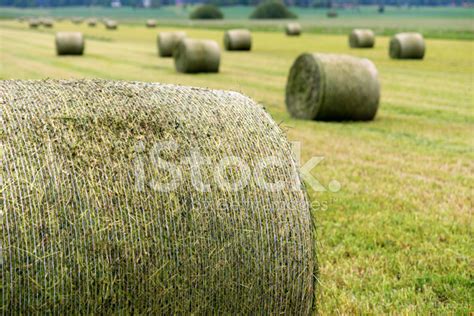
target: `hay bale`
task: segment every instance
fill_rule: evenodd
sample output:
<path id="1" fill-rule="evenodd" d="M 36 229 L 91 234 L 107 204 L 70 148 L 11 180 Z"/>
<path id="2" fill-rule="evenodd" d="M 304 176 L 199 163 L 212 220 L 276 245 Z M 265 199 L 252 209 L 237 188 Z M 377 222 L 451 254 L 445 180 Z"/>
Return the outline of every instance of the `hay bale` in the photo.
<path id="1" fill-rule="evenodd" d="M 299 36 L 301 33 L 301 25 L 298 23 L 288 23 L 285 28 L 286 35 L 291 36 Z"/>
<path id="2" fill-rule="evenodd" d="M 180 41 L 186 37 L 186 32 L 176 31 L 178 32 L 160 32 L 157 37 L 158 53 L 160 57 L 172 57 L 175 50 Z"/>
<path id="3" fill-rule="evenodd" d="M 174 55 L 175 67 L 178 72 L 188 73 L 211 72 L 219 72 L 220 56 L 220 49 L 218 45 L 215 41 L 209 40 L 185 39 L 181 40 L 175 50 Z"/>
<path id="4" fill-rule="evenodd" d="M 82 55 L 85 48 L 85 44 L 83 34 L 79 32 L 58 32 L 55 39 L 57 55 Z"/>
<path id="5" fill-rule="evenodd" d="M 72 23 L 76 24 L 80 24 L 82 23 L 84 19 L 81 17 L 72 17 L 71 20 Z"/>
<path id="6" fill-rule="evenodd" d="M 232 29 L 234 30 L 229 30 L 225 32 L 224 37 L 224 43 L 225 49 L 230 51 L 237 50 L 242 50 L 247 51 L 251 50 L 251 46 L 252 42 L 251 35 L 250 31 L 246 29 Z"/>
<path id="7" fill-rule="evenodd" d="M 44 18 L 40 20 L 41 25 L 43 25 L 43 26 L 48 28 L 52 28 L 54 24 L 54 21 L 52 19 L 46 18 Z"/>
<path id="8" fill-rule="evenodd" d="M 106 29 L 111 30 L 116 30 L 118 28 L 118 24 L 117 21 L 108 19 L 104 22 Z"/>
<path id="9" fill-rule="evenodd" d="M 354 29 L 349 36 L 349 44 L 351 48 L 370 48 L 374 47 L 375 43 L 375 36 L 373 31 L 369 29 Z"/>
<path id="10" fill-rule="evenodd" d="M 93 18 L 91 18 L 87 20 L 87 23 L 89 27 L 95 27 L 97 24 L 97 19 Z"/>
<path id="11" fill-rule="evenodd" d="M 327 15 L 328 18 L 334 18 L 338 17 L 338 12 L 334 10 L 330 10 L 332 11 L 328 11 L 326 15 Z"/>
<path id="12" fill-rule="evenodd" d="M 28 24 L 30 28 L 38 28 L 40 24 L 40 23 L 39 19 L 29 19 Z"/>
<path id="13" fill-rule="evenodd" d="M 150 28 L 154 28 L 158 25 L 157 24 L 156 20 L 152 19 L 148 19 L 146 22 L 146 27 Z"/>
<path id="14" fill-rule="evenodd" d="M 313 309 L 316 267 L 313 222 L 306 197 L 289 144 L 284 134 L 261 106 L 239 93 L 147 83 L 94 80 L 47 80 L 43 81 L 0 81 L 0 107 L 2 115 L 2 208 L 0 213 L 3 236 L 0 240 L 2 287 L 2 310 L 25 314 L 148 314 L 152 315 L 195 314 L 272 314 L 309 315 Z M 232 156 L 253 172 L 240 190 L 233 191 L 216 174 L 234 184 L 242 178 L 242 172 L 224 166 Z M 189 158 L 198 154 L 208 162 L 200 164 L 199 178 Z M 282 183 L 280 190 L 266 190 L 261 178 L 270 183 Z M 178 184 L 174 190 L 159 190 L 158 183 Z M 258 171 L 269 156 L 280 165 L 269 164 Z"/>
<path id="15" fill-rule="evenodd" d="M 305 119 L 324 120 L 372 120 L 375 116 L 379 105 L 380 89 L 376 67 L 371 61 L 345 55 L 306 53 L 298 57 L 291 68 L 286 87 L 286 105 L 289 112 L 293 117 Z"/>
<path id="16" fill-rule="evenodd" d="M 423 59 L 425 52 L 425 44 L 423 36 L 419 33 L 398 33 L 391 39 L 389 49 L 389 54 L 391 58 L 398 59 Z"/>

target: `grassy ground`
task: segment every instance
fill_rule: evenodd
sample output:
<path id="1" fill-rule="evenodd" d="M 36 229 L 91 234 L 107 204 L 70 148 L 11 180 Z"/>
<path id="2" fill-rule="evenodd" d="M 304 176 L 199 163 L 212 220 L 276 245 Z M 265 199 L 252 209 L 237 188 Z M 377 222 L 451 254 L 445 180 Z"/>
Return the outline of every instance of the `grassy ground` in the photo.
<path id="1" fill-rule="evenodd" d="M 350 50 L 345 36 L 306 34 L 298 38 L 287 38 L 280 32 L 254 32 L 254 50 L 249 53 L 223 53 L 221 72 L 217 74 L 185 75 L 175 73 L 172 60 L 157 58 L 155 43 L 156 31 L 139 26 L 120 26 L 118 31 L 106 31 L 101 25 L 94 29 L 65 22 L 54 26 L 54 30 L 29 30 L 26 25 L 4 20 L 0 25 L 0 78 L 44 78 L 97 77 L 115 79 L 163 82 L 241 91 L 262 103 L 287 132 L 289 137 L 302 143 L 303 162 L 313 156 L 325 156 L 324 161 L 314 169 L 314 174 L 324 186 L 334 179 L 343 185 L 338 193 L 310 193 L 318 225 L 320 276 L 318 308 L 322 314 L 343 313 L 442 313 L 451 312 L 467 314 L 474 309 L 473 210 L 474 166 L 474 96 L 473 92 L 474 58 L 474 41 L 427 40 L 427 57 L 421 61 L 404 61 L 390 60 L 387 55 L 388 38 L 379 36 L 374 50 Z M 298 54 L 307 51 L 346 53 L 371 58 L 379 68 L 382 85 L 381 107 L 375 121 L 362 123 L 326 123 L 294 120 L 289 117 L 284 108 L 284 88 L 289 67 Z M 86 55 L 82 57 L 55 57 L 53 31 L 79 29 L 87 35 Z M 186 32 L 192 37 L 222 40 L 222 31 L 187 28 Z"/>
<path id="2" fill-rule="evenodd" d="M 418 31 L 423 33 L 425 37 L 438 38 L 474 39 L 474 24 L 472 20 L 474 13 L 474 8 L 436 8 L 422 7 L 405 8 L 388 7 L 383 15 L 377 13 L 376 7 L 362 7 L 358 10 L 349 9 L 339 10 L 339 17 L 335 19 L 326 18 L 326 9 L 296 8 L 291 8 L 299 17 L 298 21 L 303 24 L 305 32 L 329 34 L 345 34 L 354 27 L 370 27 L 379 34 L 390 35 L 400 31 Z M 222 21 L 191 21 L 187 18 L 193 7 L 182 8 L 171 6 L 155 9 L 144 9 L 122 8 L 117 9 L 98 7 L 89 7 L 45 9 L 30 9 L 0 8 L 0 18 L 9 18 L 23 16 L 45 16 L 66 17 L 77 16 L 88 17 L 92 16 L 101 17 L 112 17 L 130 23 L 143 24 L 146 18 L 156 18 L 161 25 L 176 26 L 192 26 L 202 28 L 220 29 L 245 26 L 254 30 L 275 31 L 280 29 L 287 21 L 264 20 L 257 21 L 248 19 L 254 7 L 222 7 L 226 19 Z"/>

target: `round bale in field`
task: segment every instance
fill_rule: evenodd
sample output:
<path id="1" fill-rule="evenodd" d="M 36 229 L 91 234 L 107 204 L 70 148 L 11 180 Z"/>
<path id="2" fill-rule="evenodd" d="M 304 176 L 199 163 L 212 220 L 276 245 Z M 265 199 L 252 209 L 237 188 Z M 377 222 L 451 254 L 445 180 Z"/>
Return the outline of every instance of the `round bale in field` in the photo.
<path id="1" fill-rule="evenodd" d="M 306 53 L 298 57 L 291 68 L 286 87 L 286 105 L 289 112 L 294 118 L 329 121 L 355 120 L 372 120 L 375 116 L 378 108 L 380 95 L 380 87 L 377 70 L 374 64 L 368 60 L 345 55 Z"/>
<path id="2" fill-rule="evenodd" d="M 118 23 L 117 21 L 108 19 L 104 22 L 106 29 L 111 30 L 116 30 L 118 27 Z"/>
<path id="3" fill-rule="evenodd" d="M 178 31 L 174 32 L 160 32 L 157 37 L 158 53 L 160 57 L 172 57 L 175 50 L 180 41 L 186 37 L 186 32 Z"/>
<path id="4" fill-rule="evenodd" d="M 328 11 L 326 15 L 327 15 L 328 18 L 337 18 L 338 16 L 338 12 L 334 10 L 329 10 L 331 11 Z"/>
<path id="5" fill-rule="evenodd" d="M 30 28 L 38 28 L 40 24 L 40 20 L 38 19 L 29 19 L 28 24 Z"/>
<path id="6" fill-rule="evenodd" d="M 351 48 L 370 48 L 374 47 L 375 43 L 375 36 L 373 31 L 369 29 L 354 29 L 349 36 L 349 44 Z"/>
<path id="7" fill-rule="evenodd" d="M 425 44 L 423 36 L 419 33 L 398 33 L 391 39 L 389 49 L 389 54 L 391 58 L 398 59 L 423 59 L 425 54 Z"/>
<path id="8" fill-rule="evenodd" d="M 153 28 L 157 26 L 157 24 L 156 20 L 152 19 L 148 19 L 146 22 L 146 27 L 151 28 Z"/>
<path id="9" fill-rule="evenodd" d="M 93 18 L 91 18 L 87 20 L 87 25 L 90 27 L 95 27 L 97 24 L 97 19 Z"/>
<path id="10" fill-rule="evenodd" d="M 84 38 L 82 33 L 78 32 L 58 32 L 55 39 L 57 55 L 82 55 L 84 51 L 85 47 L 85 43 Z"/>
<path id="11" fill-rule="evenodd" d="M 285 29 L 286 35 L 291 36 L 299 36 L 301 33 L 301 25 L 298 23 L 292 22 L 294 23 L 288 23 L 285 27 Z"/>
<path id="12" fill-rule="evenodd" d="M 2 216 L 0 225 L 5 238 L 1 238 L 2 309 L 20 314 L 136 314 L 163 315 L 190 314 L 309 315 L 313 312 L 317 270 L 315 244 L 314 221 L 291 147 L 283 132 L 262 107 L 240 93 L 149 83 L 95 80 L 0 81 L 0 110 L 2 114 Z"/>
<path id="13" fill-rule="evenodd" d="M 71 20 L 72 23 L 76 24 L 80 24 L 82 23 L 84 19 L 81 17 L 72 17 Z"/>
<path id="14" fill-rule="evenodd" d="M 246 29 L 232 29 L 234 30 L 229 30 L 225 32 L 224 37 L 224 43 L 225 49 L 231 51 L 236 50 L 240 50 L 247 51 L 251 50 L 252 40 L 250 31 Z"/>
<path id="15" fill-rule="evenodd" d="M 54 24 L 54 23 L 53 19 L 49 18 L 42 18 L 40 21 L 41 25 L 42 25 L 47 28 L 52 28 Z"/>
<path id="16" fill-rule="evenodd" d="M 175 67 L 178 72 L 187 73 L 212 72 L 218 72 L 220 63 L 220 49 L 218 44 L 212 40 L 186 39 L 181 40 L 175 50 L 174 55 Z"/>

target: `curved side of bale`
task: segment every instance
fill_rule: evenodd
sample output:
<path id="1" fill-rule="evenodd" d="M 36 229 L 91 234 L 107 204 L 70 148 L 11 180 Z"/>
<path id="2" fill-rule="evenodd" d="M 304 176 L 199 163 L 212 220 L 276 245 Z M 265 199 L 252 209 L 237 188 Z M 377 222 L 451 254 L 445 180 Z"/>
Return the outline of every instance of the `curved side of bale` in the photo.
<path id="1" fill-rule="evenodd" d="M 160 57 L 172 57 L 175 50 L 180 41 L 186 37 L 186 32 L 178 31 L 174 32 L 160 32 L 157 37 L 158 53 Z"/>
<path id="2" fill-rule="evenodd" d="M 157 26 L 157 24 L 156 20 L 152 19 L 148 19 L 146 22 L 146 27 L 151 28 L 153 28 Z"/>
<path id="3" fill-rule="evenodd" d="M 349 44 L 351 48 L 370 48 L 374 47 L 375 43 L 375 35 L 373 31 L 369 29 L 354 29 L 349 36 Z"/>
<path id="4" fill-rule="evenodd" d="M 398 59 L 423 59 L 425 54 L 425 44 L 423 36 L 419 33 L 400 33 L 391 38 L 389 49 L 389 54 L 391 58 Z"/>
<path id="5" fill-rule="evenodd" d="M 298 23 L 288 23 L 285 28 L 286 35 L 291 36 L 299 36 L 301 33 L 301 25 Z"/>
<path id="6" fill-rule="evenodd" d="M 218 72 L 220 63 L 220 49 L 216 41 L 210 40 L 182 39 L 179 43 L 174 53 L 175 68 L 178 72 L 187 73 L 212 72 Z"/>
<path id="7" fill-rule="evenodd" d="M 230 51 L 235 50 L 247 51 L 251 50 L 252 41 L 251 36 L 251 32 L 246 29 L 236 29 L 232 30 L 225 31 L 224 38 L 224 43 L 225 49 Z"/>
<path id="8" fill-rule="evenodd" d="M 82 33 L 78 32 L 57 32 L 55 39 L 56 49 L 57 55 L 82 55 L 84 51 L 85 47 L 85 43 L 84 38 Z"/>
<path id="9" fill-rule="evenodd" d="M 4 281 L 0 308 L 24 314 L 166 314 L 310 314 L 313 308 L 316 264 L 315 259 L 313 220 L 291 148 L 283 133 L 262 107 L 240 93 L 147 83 L 94 80 L 0 81 L 2 121 L 2 189 L 4 210 L 0 224 L 2 260 L 0 272 Z M 251 168 L 251 175 L 238 191 L 231 184 L 245 178 L 238 167 L 228 161 Z M 265 190 L 265 183 L 283 184 L 279 190 Z M 200 161 L 200 156 L 206 162 L 199 162 L 199 177 L 193 161 Z M 279 163 L 260 167 L 270 158 Z"/>
<path id="10" fill-rule="evenodd" d="M 107 20 L 104 22 L 106 29 L 111 30 L 116 30 L 118 27 L 118 22 L 113 20 Z"/>
<path id="11" fill-rule="evenodd" d="M 307 119 L 334 121 L 349 120 L 372 120 L 375 116 L 378 108 L 380 95 L 380 86 L 376 67 L 371 61 L 345 55 L 306 53 L 298 57 L 291 68 L 286 87 L 286 105 L 289 112 L 293 117 Z"/>

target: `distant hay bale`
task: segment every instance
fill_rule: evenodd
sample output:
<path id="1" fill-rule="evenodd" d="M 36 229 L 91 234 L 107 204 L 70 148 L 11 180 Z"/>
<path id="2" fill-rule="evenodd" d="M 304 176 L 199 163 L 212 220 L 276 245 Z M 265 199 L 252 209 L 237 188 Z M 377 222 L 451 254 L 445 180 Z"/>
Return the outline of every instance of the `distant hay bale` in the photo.
<path id="1" fill-rule="evenodd" d="M 374 47 L 375 43 L 375 36 L 373 31 L 369 29 L 354 29 L 349 36 L 349 44 L 351 48 L 370 48 Z"/>
<path id="2" fill-rule="evenodd" d="M 174 53 L 175 67 L 178 72 L 187 73 L 212 72 L 219 72 L 220 56 L 220 50 L 219 46 L 215 41 L 209 40 L 184 39 L 179 42 Z"/>
<path id="3" fill-rule="evenodd" d="M 72 17 L 71 20 L 72 23 L 76 24 L 80 24 L 82 23 L 84 19 L 81 17 Z"/>
<path id="4" fill-rule="evenodd" d="M 57 55 L 82 55 L 84 51 L 85 45 L 83 34 L 79 32 L 58 32 L 55 39 Z"/>
<path id="5" fill-rule="evenodd" d="M 172 57 L 175 50 L 180 41 L 186 37 L 186 32 L 178 31 L 174 32 L 160 32 L 157 37 L 158 53 L 160 57 Z"/>
<path id="6" fill-rule="evenodd" d="M 375 116 L 378 108 L 380 95 L 380 86 L 376 67 L 371 61 L 345 55 L 306 53 L 298 57 L 291 68 L 286 87 L 286 105 L 289 112 L 293 117 L 306 119 L 332 121 L 351 120 L 372 120 Z"/>
<path id="7" fill-rule="evenodd" d="M 151 28 L 153 28 L 157 26 L 157 24 L 156 20 L 152 19 L 148 19 L 146 22 L 146 27 Z"/>
<path id="8" fill-rule="evenodd" d="M 43 25 L 43 26 L 48 28 L 52 28 L 54 24 L 54 21 L 52 19 L 48 18 L 44 18 L 40 20 L 41 25 Z"/>
<path id="9" fill-rule="evenodd" d="M 330 10 L 332 11 L 328 11 L 326 15 L 327 15 L 328 18 L 334 18 L 338 17 L 338 12 L 334 10 Z"/>
<path id="10" fill-rule="evenodd" d="M 97 24 L 97 19 L 93 18 L 91 18 L 87 20 L 87 22 L 88 26 L 93 27 L 95 27 Z"/>
<path id="11" fill-rule="evenodd" d="M 301 33 L 301 25 L 298 23 L 294 23 L 288 23 L 285 28 L 286 35 L 291 36 L 299 36 Z"/>
<path id="12" fill-rule="evenodd" d="M 118 24 L 117 21 L 108 19 L 104 22 L 106 29 L 111 30 L 116 30 L 118 28 Z"/>
<path id="13" fill-rule="evenodd" d="M 313 311 L 316 280 L 316 267 L 314 222 L 290 145 L 281 129 L 257 103 L 239 93 L 150 83 L 97 80 L 64 80 L 22 81 L 0 80 L 0 110 L 2 114 L 2 207 L 0 213 L 3 236 L 0 240 L 0 273 L 2 277 L 2 310 L 20 314 L 87 315 L 143 314 L 151 315 L 199 314 L 308 315 Z M 250 176 L 244 176 L 245 166 L 250 170 Z"/>
<path id="14" fill-rule="evenodd" d="M 28 24 L 30 28 L 38 28 L 40 24 L 40 21 L 37 19 L 29 19 Z"/>
<path id="15" fill-rule="evenodd" d="M 230 51 L 237 50 L 242 50 L 247 51 L 251 50 L 252 40 L 250 31 L 246 29 L 232 29 L 234 30 L 229 30 L 225 32 L 224 37 L 224 43 L 225 49 Z"/>
<path id="16" fill-rule="evenodd" d="M 391 58 L 398 59 L 423 59 L 425 54 L 425 44 L 423 36 L 419 33 L 398 33 L 391 39 L 389 49 L 389 54 Z"/>

